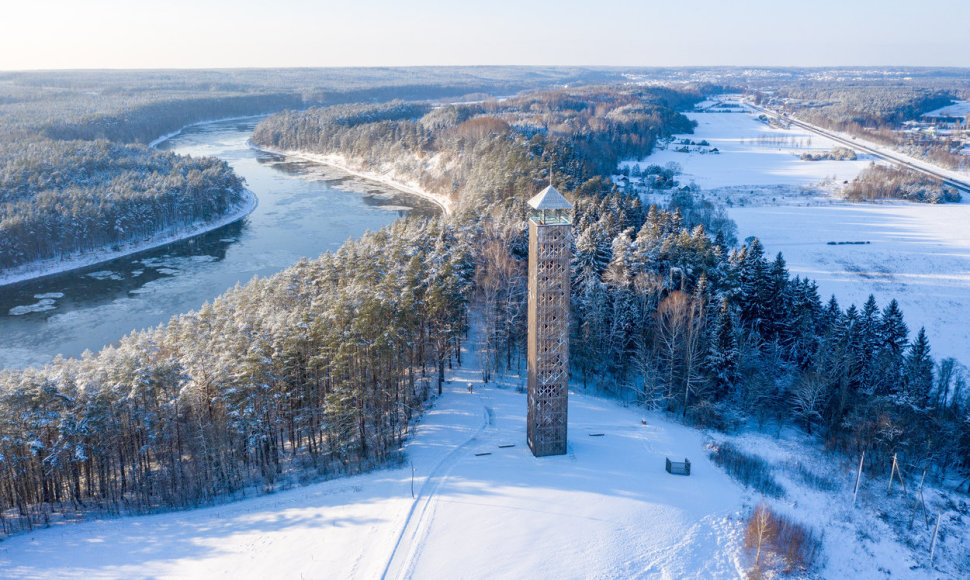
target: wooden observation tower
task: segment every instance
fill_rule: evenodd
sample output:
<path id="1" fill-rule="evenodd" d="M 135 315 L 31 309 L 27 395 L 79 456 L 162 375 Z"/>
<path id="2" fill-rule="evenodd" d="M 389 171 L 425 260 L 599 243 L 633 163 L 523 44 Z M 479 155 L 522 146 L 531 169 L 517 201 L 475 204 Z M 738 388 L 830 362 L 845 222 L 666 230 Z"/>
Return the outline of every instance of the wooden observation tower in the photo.
<path id="1" fill-rule="evenodd" d="M 529 223 L 528 382 L 528 402 L 527 435 L 530 448 L 536 457 L 565 454 L 567 438 L 568 370 L 569 349 L 568 334 L 570 287 L 572 205 L 551 185 L 527 202 L 531 208 Z"/>

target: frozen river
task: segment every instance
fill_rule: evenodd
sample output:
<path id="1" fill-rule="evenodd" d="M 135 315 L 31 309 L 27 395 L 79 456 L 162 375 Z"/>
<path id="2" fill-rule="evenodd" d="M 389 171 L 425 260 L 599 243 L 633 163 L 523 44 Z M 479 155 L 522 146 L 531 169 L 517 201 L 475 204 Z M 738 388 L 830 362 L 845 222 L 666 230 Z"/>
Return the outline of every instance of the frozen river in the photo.
<path id="1" fill-rule="evenodd" d="M 278 272 L 306 256 L 311 258 L 340 246 L 346 239 L 381 227 L 411 212 L 429 216 L 440 211 L 432 203 L 318 164 L 294 160 L 250 149 L 245 143 L 258 120 L 236 120 L 192 127 L 162 144 L 158 148 L 196 156 L 214 156 L 226 160 L 259 198 L 259 207 L 247 218 L 197 237 L 83 269 L 0 288 L 0 367 L 19 367 L 44 364 L 58 355 L 77 356 L 86 350 L 95 351 L 134 330 L 155 326 L 170 319 L 174 315 L 196 309 L 236 284 Z"/>

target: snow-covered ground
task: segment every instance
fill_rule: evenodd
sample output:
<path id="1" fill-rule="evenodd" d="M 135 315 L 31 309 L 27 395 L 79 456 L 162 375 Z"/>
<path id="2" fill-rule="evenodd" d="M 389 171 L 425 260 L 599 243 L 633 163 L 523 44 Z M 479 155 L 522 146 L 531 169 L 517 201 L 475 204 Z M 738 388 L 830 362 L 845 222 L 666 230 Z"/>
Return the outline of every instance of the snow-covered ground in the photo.
<path id="1" fill-rule="evenodd" d="M 779 434 L 768 434 L 750 431 L 735 436 L 713 434 L 716 441 L 727 441 L 747 454 L 759 457 L 769 463 L 773 479 L 785 490 L 785 498 L 766 500 L 773 510 L 808 525 L 823 540 L 818 573 L 821 578 L 967 578 L 970 573 L 970 533 L 965 517 L 970 513 L 970 503 L 956 495 L 941 491 L 934 485 L 926 485 L 923 490 L 926 512 L 913 513 L 921 473 L 906 465 L 907 491 L 901 490 L 897 480 L 892 492 L 888 491 L 888 472 L 878 475 L 867 473 L 862 477 L 858 494 L 854 501 L 853 493 L 859 458 L 850 459 L 822 451 L 818 442 L 796 429 L 785 429 Z M 938 515 L 941 523 L 931 570 L 929 560 L 933 528 Z"/>
<path id="2" fill-rule="evenodd" d="M 403 467 L 329 481 L 218 506 L 182 512 L 59 525 L 0 542 L 0 575 L 4 578 L 381 578 L 741 578 L 751 566 L 752 553 L 743 546 L 744 519 L 763 498 L 735 482 L 708 459 L 709 436 L 659 414 L 624 407 L 615 401 L 575 391 L 570 393 L 568 454 L 536 460 L 525 445 L 526 403 L 519 376 L 483 386 L 474 352 L 465 352 L 465 366 L 450 372 L 446 391 L 415 429 L 406 449 L 408 460 Z M 834 469 L 812 442 L 751 433 L 731 438 L 737 445 L 764 456 L 778 470 L 787 498 L 770 501 L 773 508 L 813 528 L 823 541 L 823 556 L 808 577 L 936 577 L 921 561 L 923 531 L 912 548 L 902 544 L 885 525 L 879 527 L 878 492 L 864 493 L 858 507 L 851 506 L 852 467 Z M 947 518 L 949 540 L 940 546 L 937 572 L 951 573 L 964 529 Z M 833 480 L 833 490 L 821 493 L 783 471 L 795 460 Z M 691 477 L 666 474 L 664 458 L 692 460 Z"/>
<path id="3" fill-rule="evenodd" d="M 958 101 L 952 104 L 923 114 L 922 117 L 964 117 L 970 114 L 970 102 Z"/>
<path id="4" fill-rule="evenodd" d="M 831 140 L 798 128 L 782 129 L 761 121 L 746 109 L 738 112 L 691 112 L 686 115 L 698 123 L 693 135 L 677 135 L 672 142 L 638 163 L 643 167 L 652 164 L 663 166 L 671 162 L 679 163 L 684 174 L 678 180 L 683 184 L 693 182 L 705 190 L 751 186 L 811 186 L 826 184 L 830 190 L 853 178 L 874 160 L 869 156 L 861 155 L 854 161 L 805 161 L 800 156 L 806 153 L 824 153 L 842 145 Z M 682 138 L 698 143 L 707 140 L 709 147 L 687 146 L 689 153 L 680 152 Z M 626 160 L 621 166 L 634 163 Z M 710 153 L 715 148 L 719 153 Z"/>
<path id="5" fill-rule="evenodd" d="M 834 293 L 844 308 L 852 302 L 860 306 L 871 293 L 883 307 L 893 298 L 898 299 L 913 337 L 920 326 L 926 326 L 935 358 L 951 356 L 970 365 L 970 247 L 970 204 L 931 205 L 906 203 L 844 204 L 802 207 L 785 206 L 733 207 L 728 214 L 737 222 L 740 239 L 756 235 L 770 254 L 782 252 L 792 273 L 810 277 L 818 282 L 820 293 L 825 300 Z M 828 245 L 828 242 L 871 242 L 867 244 Z"/>
<path id="6" fill-rule="evenodd" d="M 782 252 L 792 273 L 817 280 L 823 300 L 834 294 L 843 307 L 864 302 L 871 292 L 882 307 L 894 298 L 898 299 L 913 336 L 920 326 L 926 326 L 935 357 L 952 356 L 970 365 L 970 309 L 966 308 L 970 292 L 970 203 L 933 205 L 903 202 L 847 203 L 824 194 L 836 192 L 842 181 L 851 179 L 873 159 L 861 154 L 858 161 L 803 161 L 797 154 L 830 150 L 836 143 L 797 128 L 783 129 L 763 123 L 749 110 L 735 113 L 688 113 L 698 124 L 694 135 L 676 136 L 674 144 L 640 161 L 641 166 L 677 161 L 683 168 L 682 183 L 694 181 L 705 190 L 705 194 L 728 203 L 728 215 L 738 223 L 738 238 L 759 237 L 769 255 Z M 720 155 L 675 152 L 682 137 L 698 142 L 705 140 L 721 151 Z M 871 244 L 831 245 L 827 242 L 867 242 Z"/>

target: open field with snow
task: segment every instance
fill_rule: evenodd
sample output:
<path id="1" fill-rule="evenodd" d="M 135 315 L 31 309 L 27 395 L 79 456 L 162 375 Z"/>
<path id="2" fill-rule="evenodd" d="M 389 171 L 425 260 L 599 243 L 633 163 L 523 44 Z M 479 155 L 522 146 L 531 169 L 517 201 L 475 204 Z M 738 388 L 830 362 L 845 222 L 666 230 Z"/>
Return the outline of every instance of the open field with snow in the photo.
<path id="1" fill-rule="evenodd" d="M 682 184 L 695 183 L 704 190 L 713 190 L 721 188 L 742 188 L 746 186 L 823 186 L 828 191 L 834 191 L 846 180 L 850 180 L 873 161 L 870 157 L 861 154 L 856 161 L 835 161 L 831 160 L 809 161 L 800 159 L 801 154 L 818 154 L 827 152 L 840 145 L 833 141 L 798 128 L 784 129 L 769 125 L 745 110 L 736 112 L 691 112 L 686 115 L 698 123 L 693 135 L 676 135 L 673 141 L 644 160 L 639 161 L 641 167 L 651 164 L 663 166 L 671 162 L 679 164 L 684 172 L 679 180 Z M 707 141 L 710 146 L 682 145 L 681 139 L 687 139 L 696 143 Z M 690 152 L 678 152 L 685 146 Z M 710 153 L 716 148 L 719 153 Z"/>
<path id="2" fill-rule="evenodd" d="M 720 155 L 674 152 L 677 143 L 641 161 L 641 165 L 677 161 L 683 168 L 682 183 L 694 181 L 712 196 L 728 203 L 728 215 L 738 223 L 738 238 L 759 237 L 769 255 L 782 252 L 792 273 L 817 280 L 824 301 L 834 293 L 843 307 L 864 302 L 871 292 L 882 307 L 895 297 L 900 303 L 913 336 L 921 325 L 927 329 L 935 358 L 950 356 L 970 365 L 970 252 L 970 203 L 934 205 L 894 202 L 866 204 L 846 203 L 811 191 L 835 191 L 843 180 L 851 179 L 872 160 L 862 155 L 858 161 L 802 161 L 796 154 L 826 151 L 835 146 L 833 142 L 799 129 L 787 130 L 767 125 L 750 113 L 689 113 L 699 123 L 693 136 L 684 136 L 696 142 L 705 140 L 722 151 Z M 870 244 L 831 245 L 827 242 L 866 242 Z"/>
<path id="3" fill-rule="evenodd" d="M 665 415 L 626 408 L 614 401 L 574 391 L 570 395 L 568 455 L 535 459 L 525 444 L 526 399 L 518 376 L 485 387 L 473 352 L 465 352 L 465 367 L 451 371 L 446 391 L 418 425 L 406 448 L 408 460 L 403 467 L 329 481 L 227 504 L 192 511 L 60 525 L 0 542 L 0 569 L 4 578 L 381 578 L 742 578 L 751 565 L 752 553 L 744 547 L 744 520 L 763 497 L 733 480 L 707 457 L 712 436 L 675 422 Z M 816 570 L 789 577 L 892 577 L 931 578 L 952 573 L 967 564 L 959 512 L 947 511 L 946 538 L 939 547 L 936 572 L 925 566 L 925 530 L 917 530 L 907 547 L 879 514 L 883 505 L 882 482 L 867 484 L 857 507 L 851 506 L 852 465 L 837 464 L 816 449 L 816 444 L 786 430 L 782 439 L 755 433 L 715 437 L 764 458 L 784 490 L 784 497 L 770 500 L 771 508 L 807 525 L 822 542 Z M 688 478 L 665 473 L 664 458 L 690 458 L 693 472 Z M 819 480 L 826 482 L 826 491 L 814 489 Z"/>
<path id="4" fill-rule="evenodd" d="M 920 326 L 926 326 L 935 357 L 953 356 L 965 364 L 970 362 L 970 250 L 970 204 L 929 205 L 905 203 L 845 204 L 811 207 L 734 207 L 728 212 L 738 225 L 740 239 L 757 235 L 769 253 L 782 252 L 792 273 L 816 279 L 823 300 L 834 294 L 845 308 L 851 303 L 861 306 L 871 292 L 882 307 L 895 297 L 899 302 L 913 337 Z M 828 245 L 828 242 L 871 242 L 867 244 Z"/>
<path id="5" fill-rule="evenodd" d="M 923 114 L 922 117 L 964 117 L 970 114 L 970 102 L 958 101 L 950 105 L 933 110 Z"/>

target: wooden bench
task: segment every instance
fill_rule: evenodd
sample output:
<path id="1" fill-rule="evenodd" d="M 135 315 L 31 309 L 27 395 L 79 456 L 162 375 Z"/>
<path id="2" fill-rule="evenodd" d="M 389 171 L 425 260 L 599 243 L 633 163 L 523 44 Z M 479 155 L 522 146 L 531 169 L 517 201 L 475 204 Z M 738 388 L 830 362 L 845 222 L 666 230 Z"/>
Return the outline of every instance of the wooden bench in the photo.
<path id="1" fill-rule="evenodd" d="M 668 458 L 666 458 L 666 472 L 677 475 L 684 475 L 689 476 L 691 471 L 691 465 L 689 460 L 685 458 L 684 462 L 672 461 Z"/>

